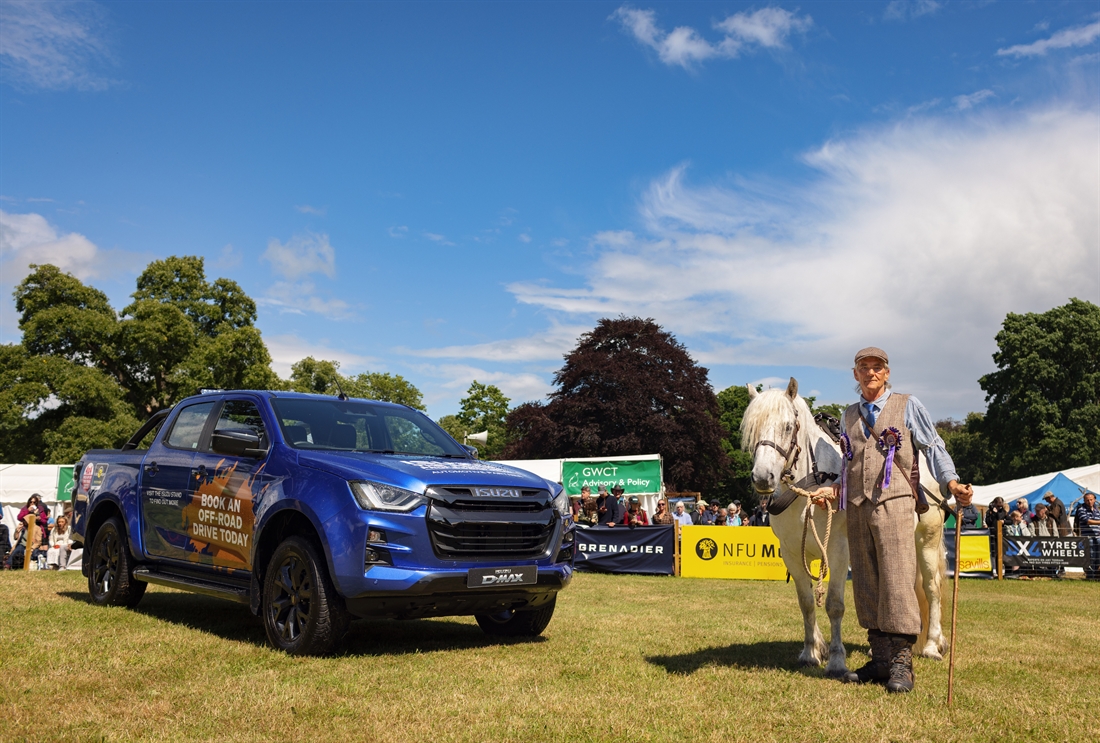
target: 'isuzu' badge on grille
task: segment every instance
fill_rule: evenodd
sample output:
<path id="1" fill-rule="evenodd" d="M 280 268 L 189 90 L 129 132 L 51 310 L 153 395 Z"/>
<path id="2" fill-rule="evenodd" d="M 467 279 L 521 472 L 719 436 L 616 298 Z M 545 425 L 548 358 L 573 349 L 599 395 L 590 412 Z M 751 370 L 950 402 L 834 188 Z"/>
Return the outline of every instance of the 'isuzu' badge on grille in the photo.
<path id="1" fill-rule="evenodd" d="M 520 490 L 513 488 L 498 488 L 483 487 L 479 488 L 475 488 L 475 493 L 477 497 L 500 498 L 515 498 L 522 497 Z"/>

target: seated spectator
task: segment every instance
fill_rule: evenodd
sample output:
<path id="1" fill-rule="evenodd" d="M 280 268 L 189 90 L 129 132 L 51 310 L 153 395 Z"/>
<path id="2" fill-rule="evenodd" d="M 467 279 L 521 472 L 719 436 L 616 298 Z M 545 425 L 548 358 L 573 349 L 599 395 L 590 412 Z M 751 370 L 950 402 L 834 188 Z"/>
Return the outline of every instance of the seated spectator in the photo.
<path id="1" fill-rule="evenodd" d="M 1046 503 L 1038 503 L 1035 508 L 1035 514 L 1031 525 L 1035 536 L 1042 537 L 1055 537 L 1060 536 L 1057 522 L 1049 514 L 1049 509 Z"/>
<path id="2" fill-rule="evenodd" d="M 59 516 L 49 536 L 49 547 L 46 558 L 47 564 L 51 569 L 60 570 L 67 567 L 72 546 L 71 531 L 66 516 Z"/>
<path id="3" fill-rule="evenodd" d="M 640 506 L 640 499 L 636 496 L 630 496 L 628 503 L 628 509 L 624 515 L 622 523 L 632 528 L 644 525 L 649 525 L 649 520 L 647 514 Z"/>
<path id="4" fill-rule="evenodd" d="M 49 513 L 48 508 L 42 503 L 40 494 L 34 493 L 28 500 L 26 505 L 19 512 L 17 519 L 22 522 L 28 514 L 33 514 L 40 530 L 44 531 L 48 528 Z"/>
<path id="5" fill-rule="evenodd" d="M 1093 580 L 1100 580 L 1100 508 L 1097 504 L 1096 495 L 1091 492 L 1086 492 L 1081 503 L 1077 507 L 1074 512 L 1075 522 L 1078 534 L 1089 540 L 1090 546 L 1090 565 L 1085 568 L 1086 579 Z"/>
<path id="6" fill-rule="evenodd" d="M 970 504 L 957 510 L 957 516 L 960 516 L 960 525 L 963 530 L 970 530 L 980 528 L 981 515 L 973 504 Z"/>
<path id="7" fill-rule="evenodd" d="M 687 514 L 683 502 L 681 501 L 676 503 L 676 506 L 673 515 L 673 520 L 681 526 L 693 525 L 693 520 L 691 516 Z"/>
<path id="8" fill-rule="evenodd" d="M 673 524 L 673 516 L 668 512 L 666 501 L 660 498 L 657 502 L 655 515 L 652 520 L 653 525 L 669 525 Z"/>
<path id="9" fill-rule="evenodd" d="M 1013 510 L 1010 515 L 1010 520 L 1005 528 L 1005 533 L 1010 536 L 1034 536 L 1030 524 L 1024 521 L 1022 513 L 1018 510 Z"/>
<path id="10" fill-rule="evenodd" d="M 1020 513 L 1024 523 L 1029 524 L 1030 525 L 1033 517 L 1030 512 L 1030 507 L 1027 500 L 1025 498 L 1021 498 L 1016 501 L 1016 511 Z"/>
<path id="11" fill-rule="evenodd" d="M 719 505 L 717 500 L 711 500 L 708 509 L 703 513 L 702 524 L 707 525 L 715 525 L 719 512 Z"/>
<path id="12" fill-rule="evenodd" d="M 705 525 L 706 521 L 707 505 L 701 500 L 696 502 L 696 510 L 691 517 L 694 525 Z"/>

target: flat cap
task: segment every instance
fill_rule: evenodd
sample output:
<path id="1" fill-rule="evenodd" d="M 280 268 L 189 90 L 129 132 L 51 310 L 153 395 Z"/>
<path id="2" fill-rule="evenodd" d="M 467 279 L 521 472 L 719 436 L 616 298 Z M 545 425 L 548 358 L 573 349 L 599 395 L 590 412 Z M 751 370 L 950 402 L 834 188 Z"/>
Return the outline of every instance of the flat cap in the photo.
<path id="1" fill-rule="evenodd" d="M 884 350 L 876 347 L 866 347 L 857 352 L 855 356 L 854 363 L 857 364 L 864 358 L 872 357 L 882 359 L 888 366 L 889 362 L 888 356 Z"/>

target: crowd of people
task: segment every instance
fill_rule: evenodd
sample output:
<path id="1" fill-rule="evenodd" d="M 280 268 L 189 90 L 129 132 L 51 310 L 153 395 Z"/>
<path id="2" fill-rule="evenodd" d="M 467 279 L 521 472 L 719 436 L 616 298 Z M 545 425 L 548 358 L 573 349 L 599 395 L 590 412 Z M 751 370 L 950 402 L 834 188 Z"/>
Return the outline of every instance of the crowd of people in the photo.
<path id="1" fill-rule="evenodd" d="M 694 503 L 694 508 L 690 514 L 684 500 L 676 500 L 671 510 L 666 499 L 659 497 L 652 517 L 643 508 L 639 497 L 635 495 L 626 496 L 622 487 L 618 485 L 612 487 L 610 491 L 604 486 L 598 486 L 597 493 L 594 497 L 588 485 L 581 487 L 581 493 L 571 496 L 572 511 L 575 521 L 584 526 L 622 526 L 633 527 L 651 525 L 670 525 L 677 523 L 681 525 L 768 526 L 770 522 L 765 501 L 750 514 L 743 511 L 740 501 L 736 499 L 723 508 L 717 500 L 705 501 L 700 499 Z"/>
<path id="2" fill-rule="evenodd" d="M 33 494 L 19 512 L 15 534 L 10 536 L 7 525 L 0 523 L 0 567 L 7 569 L 23 569 L 28 558 L 37 568 L 58 570 L 67 568 L 74 551 L 69 512 L 65 511 L 54 519 L 39 494 Z"/>

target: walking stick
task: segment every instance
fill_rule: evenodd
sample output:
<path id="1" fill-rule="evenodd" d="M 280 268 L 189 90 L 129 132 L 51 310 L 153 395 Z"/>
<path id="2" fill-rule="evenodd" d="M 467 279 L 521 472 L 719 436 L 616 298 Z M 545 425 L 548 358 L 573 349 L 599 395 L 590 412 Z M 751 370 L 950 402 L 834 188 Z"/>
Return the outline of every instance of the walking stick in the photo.
<path id="1" fill-rule="evenodd" d="M 955 563 L 953 581 L 953 596 L 952 607 L 949 669 L 948 681 L 947 706 L 951 705 L 953 701 L 953 677 L 955 661 L 957 616 L 958 612 L 958 597 L 960 573 L 961 531 L 961 520 L 960 509 L 956 508 L 955 513 L 956 520 L 955 529 Z"/>

